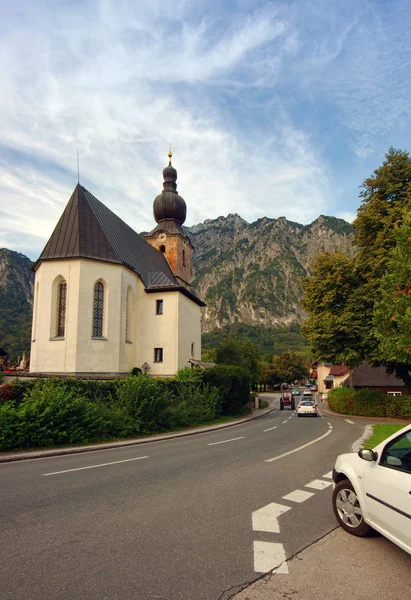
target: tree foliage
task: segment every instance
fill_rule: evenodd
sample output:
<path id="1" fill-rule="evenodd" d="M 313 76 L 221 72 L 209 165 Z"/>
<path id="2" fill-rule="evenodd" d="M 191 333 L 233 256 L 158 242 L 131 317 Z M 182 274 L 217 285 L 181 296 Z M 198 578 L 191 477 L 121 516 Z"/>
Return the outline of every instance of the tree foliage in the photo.
<path id="1" fill-rule="evenodd" d="M 374 171 L 373 175 L 364 181 L 360 195 L 362 202 L 354 223 L 357 254 L 351 259 L 341 254 L 319 256 L 313 267 L 312 277 L 306 280 L 303 304 L 309 315 L 303 331 L 309 339 L 314 353 L 320 359 L 355 366 L 363 360 L 386 366 L 389 372 L 395 371 L 411 390 L 409 371 L 411 367 L 411 355 L 404 351 L 409 335 L 410 297 L 406 291 L 409 280 L 409 247 L 407 243 L 407 217 L 411 208 L 411 161 L 407 152 L 390 148 L 382 165 Z M 400 324 L 407 331 L 400 334 Z"/>
<path id="2" fill-rule="evenodd" d="M 274 378 L 280 382 L 286 382 L 290 383 L 296 380 L 300 380 L 303 378 L 308 377 L 309 373 L 308 366 L 304 360 L 295 353 L 285 352 L 280 355 L 273 357 L 273 361 L 272 365 Z"/>
<path id="3" fill-rule="evenodd" d="M 376 337 L 379 343 L 379 358 L 389 364 L 398 363 L 409 366 L 411 362 L 411 213 L 407 213 L 403 223 L 395 232 L 394 237 L 396 244 L 389 256 L 386 265 L 386 272 L 381 281 L 380 298 L 375 302 L 373 323 Z"/>
<path id="4" fill-rule="evenodd" d="M 220 343 L 216 350 L 216 361 L 218 364 L 235 365 L 243 368 L 247 370 L 249 374 L 251 382 L 254 383 L 259 380 L 261 373 L 261 354 L 257 345 L 247 340 L 239 339 L 229 338 Z"/>

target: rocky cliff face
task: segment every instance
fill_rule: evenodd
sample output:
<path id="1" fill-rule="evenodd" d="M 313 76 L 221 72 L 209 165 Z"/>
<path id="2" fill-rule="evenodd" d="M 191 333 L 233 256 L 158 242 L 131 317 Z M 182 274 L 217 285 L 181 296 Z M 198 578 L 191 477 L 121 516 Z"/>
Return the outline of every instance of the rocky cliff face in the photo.
<path id="1" fill-rule="evenodd" d="M 302 279 L 310 273 L 310 265 L 315 256 L 324 251 L 338 251 L 353 254 L 353 230 L 349 224 L 338 218 L 321 216 L 307 227 L 282 218 L 274 219 L 263 218 L 250 225 L 237 215 L 229 215 L 185 229 L 195 248 L 193 267 L 193 288 L 207 304 L 203 317 L 203 331 L 207 332 L 238 323 L 268 327 L 285 326 L 303 321 L 304 314 L 300 306 L 302 295 Z"/>
<path id="2" fill-rule="evenodd" d="M 22 254 L 2 248 L 0 252 L 0 347 L 7 351 L 14 361 L 24 352 L 28 353 L 30 349 L 30 338 L 34 287 L 34 274 L 31 270 L 33 264 L 27 257 Z"/>

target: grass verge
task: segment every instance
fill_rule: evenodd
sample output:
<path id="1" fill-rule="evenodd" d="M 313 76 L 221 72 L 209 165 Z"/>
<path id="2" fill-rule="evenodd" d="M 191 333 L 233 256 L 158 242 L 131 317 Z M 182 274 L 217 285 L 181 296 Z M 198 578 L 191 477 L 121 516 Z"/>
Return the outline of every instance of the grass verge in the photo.
<path id="1" fill-rule="evenodd" d="M 404 427 L 404 425 L 388 424 L 377 424 L 372 426 L 373 428 L 373 433 L 371 437 L 364 443 L 364 448 L 369 449 L 373 448 L 384 440 Z"/>

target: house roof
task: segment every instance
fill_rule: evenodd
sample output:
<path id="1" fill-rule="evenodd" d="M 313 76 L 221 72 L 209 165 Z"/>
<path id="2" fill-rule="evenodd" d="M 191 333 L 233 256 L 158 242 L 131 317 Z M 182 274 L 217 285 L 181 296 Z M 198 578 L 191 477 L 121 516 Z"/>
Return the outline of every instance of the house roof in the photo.
<path id="1" fill-rule="evenodd" d="M 353 387 L 404 387 L 404 382 L 393 375 L 387 374 L 384 367 L 372 367 L 364 363 L 354 370 L 352 377 L 352 383 Z"/>
<path id="2" fill-rule="evenodd" d="M 194 359 L 189 359 L 188 362 L 194 366 L 201 367 L 199 368 L 206 369 L 210 369 L 216 366 L 216 363 L 212 362 L 208 362 Z"/>
<path id="3" fill-rule="evenodd" d="M 33 269 L 36 270 L 41 262 L 51 260 L 83 258 L 123 265 L 137 274 L 141 278 L 146 290 L 173 291 L 181 291 L 199 305 L 204 306 L 203 302 L 193 293 L 180 285 L 177 281 L 163 253 L 152 246 L 141 236 L 81 185 L 77 184 L 66 207 L 51 236 Z"/>
<path id="4" fill-rule="evenodd" d="M 329 375 L 338 376 L 336 377 L 342 376 L 348 373 L 349 369 L 346 365 L 342 364 L 343 365 L 332 365 L 330 370 Z"/>

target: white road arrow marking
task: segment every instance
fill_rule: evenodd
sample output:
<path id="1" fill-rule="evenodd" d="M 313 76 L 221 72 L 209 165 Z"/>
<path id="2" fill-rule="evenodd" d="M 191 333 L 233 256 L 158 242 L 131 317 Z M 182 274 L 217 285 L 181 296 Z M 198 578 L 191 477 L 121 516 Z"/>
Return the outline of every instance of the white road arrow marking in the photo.
<path id="1" fill-rule="evenodd" d="M 292 508 L 290 507 L 275 503 L 271 503 L 252 513 L 252 520 L 253 530 L 274 533 L 279 533 L 280 531 L 278 521 L 279 516 Z"/>
<path id="2" fill-rule="evenodd" d="M 286 558 L 283 544 L 277 543 L 254 541 L 254 572 L 266 573 L 279 567 L 278 572 L 284 573 L 288 573 L 288 568 L 286 562 L 285 563 Z"/>

